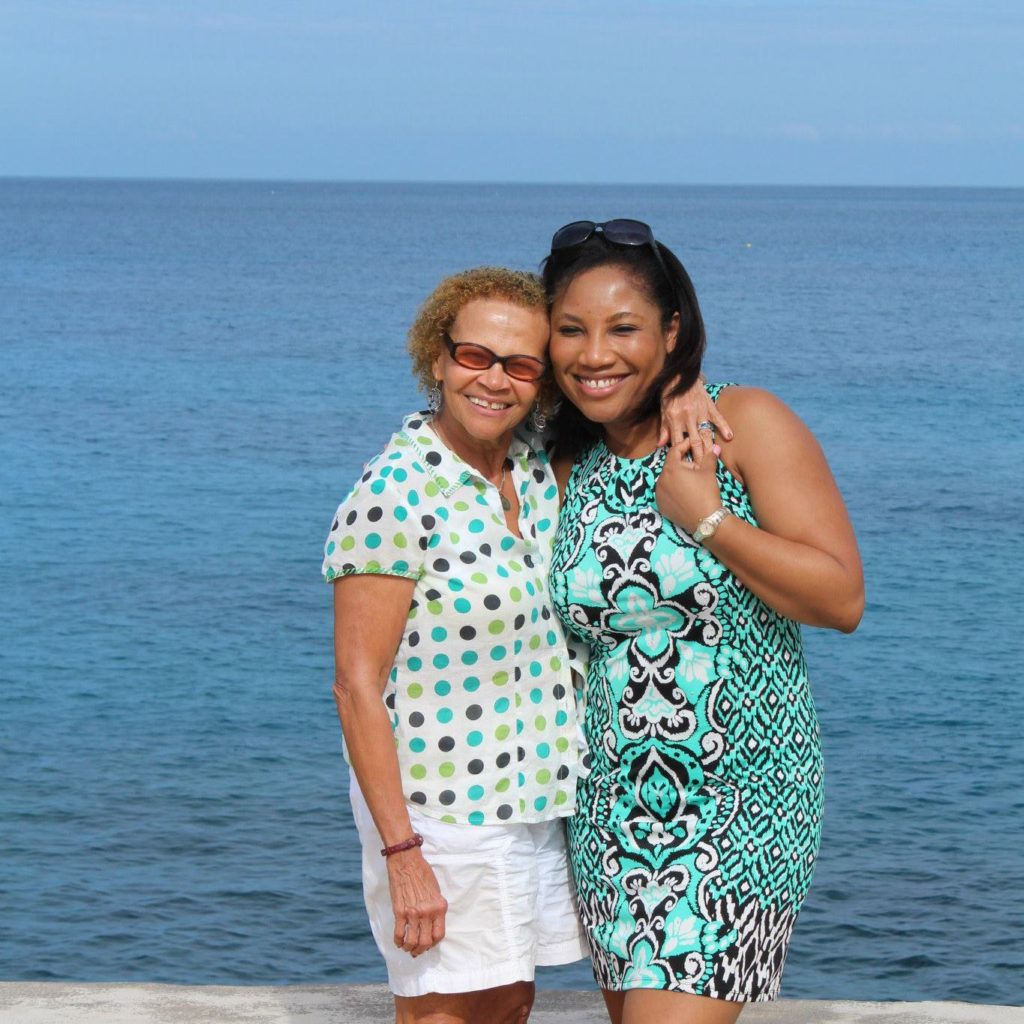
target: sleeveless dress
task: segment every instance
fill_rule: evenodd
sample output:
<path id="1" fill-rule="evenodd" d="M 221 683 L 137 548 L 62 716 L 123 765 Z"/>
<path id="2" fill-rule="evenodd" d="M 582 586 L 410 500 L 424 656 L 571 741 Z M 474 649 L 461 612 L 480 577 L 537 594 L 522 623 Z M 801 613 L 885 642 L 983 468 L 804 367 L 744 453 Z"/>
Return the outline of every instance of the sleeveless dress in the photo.
<path id="1" fill-rule="evenodd" d="M 666 452 L 632 460 L 617 457 L 598 441 L 573 466 L 559 520 L 551 571 L 552 602 L 571 635 L 591 646 L 582 715 L 587 751 L 568 837 L 581 917 L 590 944 L 597 983 L 606 990 L 661 989 L 738 1001 L 775 999 L 793 926 L 808 888 L 819 843 L 823 793 L 818 723 L 809 690 L 799 625 L 768 608 L 686 532 L 659 514 L 654 493 Z M 724 504 L 735 516 L 757 525 L 743 484 L 719 463 L 718 478 Z M 726 385 L 707 385 L 713 400 Z"/>

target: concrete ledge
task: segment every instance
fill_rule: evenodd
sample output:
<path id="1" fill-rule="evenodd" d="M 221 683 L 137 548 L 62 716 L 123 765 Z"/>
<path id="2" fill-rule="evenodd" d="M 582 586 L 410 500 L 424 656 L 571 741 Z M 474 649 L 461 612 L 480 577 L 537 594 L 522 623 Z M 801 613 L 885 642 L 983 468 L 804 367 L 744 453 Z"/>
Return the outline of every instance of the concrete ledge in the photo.
<path id="1" fill-rule="evenodd" d="M 0 982 L 0 1024 L 392 1024 L 392 1003 L 384 985 L 353 985 L 257 987 L 185 986 L 146 984 L 87 984 L 40 982 Z M 960 1003 L 896 1003 L 781 1000 L 774 1004 L 751 1004 L 741 1018 L 742 1024 L 876 1024 L 897 1021 L 907 1024 L 1024 1024 L 1024 1008 Z M 596 992 L 546 991 L 538 993 L 530 1024 L 608 1024 L 601 999 Z"/>

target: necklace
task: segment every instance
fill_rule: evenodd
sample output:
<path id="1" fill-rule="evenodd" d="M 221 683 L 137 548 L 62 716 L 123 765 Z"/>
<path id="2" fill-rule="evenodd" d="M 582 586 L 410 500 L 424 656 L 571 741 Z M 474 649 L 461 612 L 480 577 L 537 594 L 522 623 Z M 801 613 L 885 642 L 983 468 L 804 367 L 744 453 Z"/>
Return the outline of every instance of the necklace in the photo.
<path id="1" fill-rule="evenodd" d="M 508 460 L 503 461 L 501 477 L 498 486 L 499 495 L 502 507 L 504 511 L 509 511 L 513 508 L 511 500 L 507 498 L 503 492 L 507 472 Z"/>

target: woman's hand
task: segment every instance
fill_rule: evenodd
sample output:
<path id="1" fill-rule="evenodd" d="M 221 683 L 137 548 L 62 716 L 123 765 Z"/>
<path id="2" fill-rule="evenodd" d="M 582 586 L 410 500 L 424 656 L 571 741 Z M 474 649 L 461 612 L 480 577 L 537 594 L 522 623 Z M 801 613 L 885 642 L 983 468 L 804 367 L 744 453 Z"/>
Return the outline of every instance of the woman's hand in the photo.
<path id="1" fill-rule="evenodd" d="M 690 389 L 683 394 L 667 397 L 675 381 L 668 386 L 662 398 L 661 423 L 658 441 L 659 447 L 670 443 L 674 453 L 678 449 L 682 455 L 689 453 L 695 466 L 700 467 L 711 452 L 715 439 L 715 430 L 723 440 L 731 440 L 733 434 L 728 422 L 708 395 L 703 380 L 701 376 Z M 698 429 L 699 424 L 713 424 L 715 429 Z"/>
<path id="2" fill-rule="evenodd" d="M 656 497 L 659 510 L 663 516 L 692 535 L 700 521 L 710 515 L 721 506 L 721 495 L 716 473 L 720 448 L 716 443 L 710 450 L 710 456 L 701 462 L 689 461 L 674 445 L 668 450 L 656 488 Z"/>
<path id="3" fill-rule="evenodd" d="M 394 939 L 396 946 L 416 957 L 439 943 L 445 936 L 445 919 L 448 903 L 442 895 L 433 871 L 418 848 L 391 855 L 387 863 L 390 890 L 395 919 Z"/>

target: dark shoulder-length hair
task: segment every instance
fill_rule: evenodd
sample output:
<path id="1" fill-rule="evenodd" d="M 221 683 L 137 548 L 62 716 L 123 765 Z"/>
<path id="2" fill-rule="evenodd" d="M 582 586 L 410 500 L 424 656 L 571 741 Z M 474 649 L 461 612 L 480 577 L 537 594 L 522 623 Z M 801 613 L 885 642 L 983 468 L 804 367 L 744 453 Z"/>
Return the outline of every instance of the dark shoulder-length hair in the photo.
<path id="1" fill-rule="evenodd" d="M 656 242 L 661 259 L 660 264 L 651 245 L 625 246 L 610 242 L 599 232 L 577 247 L 552 252 L 541 264 L 542 278 L 549 305 L 583 272 L 602 266 L 619 266 L 646 294 L 660 310 L 662 330 L 667 332 L 676 311 L 680 318 L 677 342 L 635 413 L 635 421 L 640 424 L 660 414 L 662 397 L 686 392 L 696 381 L 700 373 L 706 342 L 704 323 L 691 279 L 679 259 L 663 244 Z M 600 428 L 587 419 L 572 403 L 564 398 L 552 422 L 555 455 L 573 458 L 601 436 Z"/>

